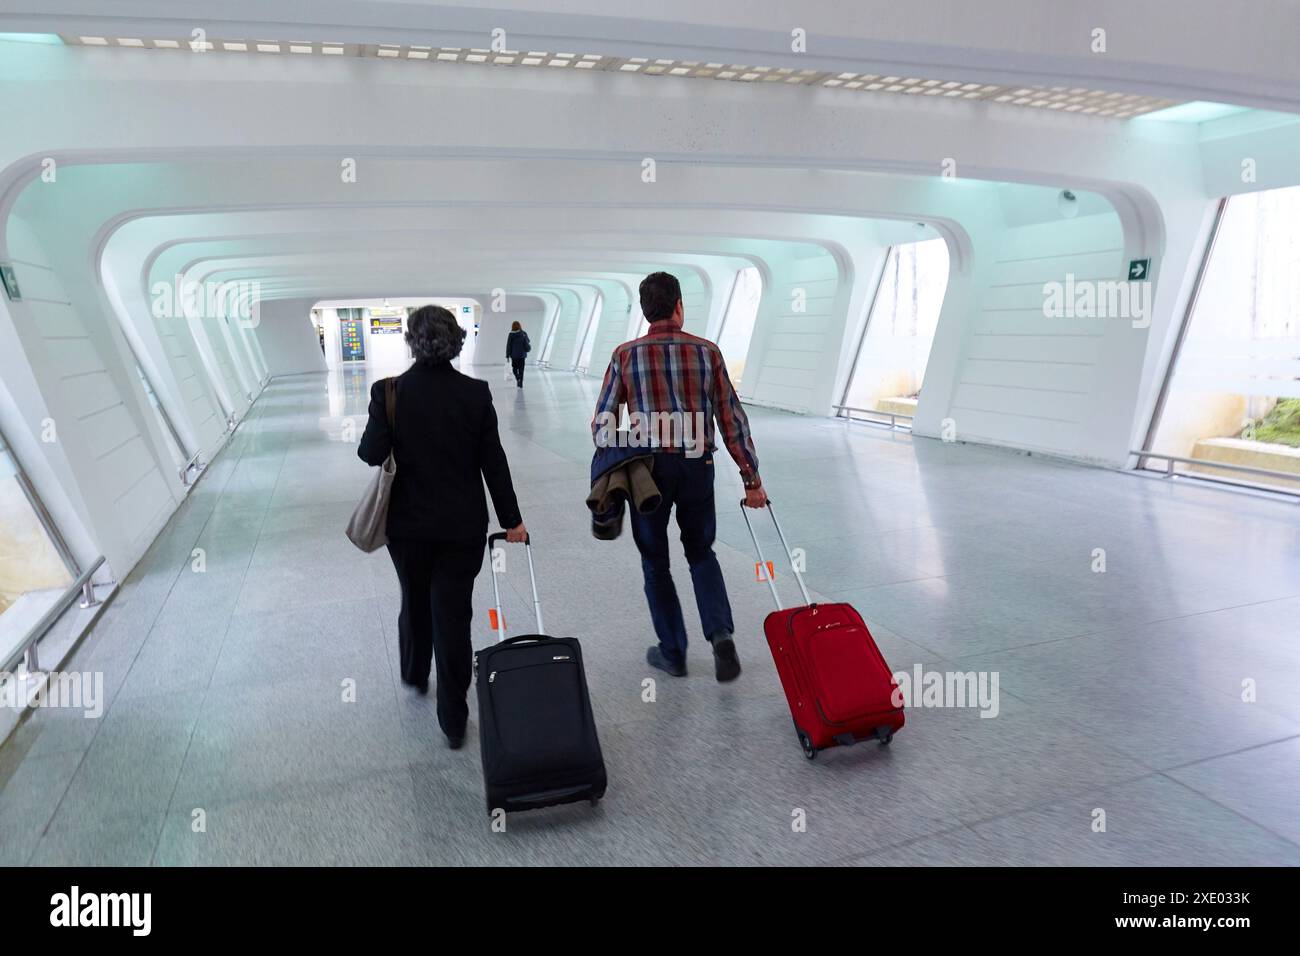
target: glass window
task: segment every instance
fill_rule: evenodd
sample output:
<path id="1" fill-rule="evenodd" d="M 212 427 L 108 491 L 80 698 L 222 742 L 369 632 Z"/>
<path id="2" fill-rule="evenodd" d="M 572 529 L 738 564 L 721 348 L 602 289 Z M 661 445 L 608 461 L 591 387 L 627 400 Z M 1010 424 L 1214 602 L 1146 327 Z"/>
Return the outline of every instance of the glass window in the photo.
<path id="1" fill-rule="evenodd" d="M 559 325 L 563 318 L 563 309 L 561 306 L 557 311 L 550 327 L 547 332 L 547 337 L 542 350 L 541 362 L 545 363 L 549 365 L 555 342 Z"/>
<path id="2" fill-rule="evenodd" d="M 742 269 L 737 272 L 717 342 L 734 385 L 739 385 L 743 376 L 747 354 L 757 317 L 762 294 L 762 280 L 758 268 L 750 266 Z"/>
<path id="3" fill-rule="evenodd" d="M 585 373 L 589 368 L 596 339 L 596 332 L 603 313 L 603 296 L 598 294 L 592 309 L 592 316 L 587 327 L 577 368 Z"/>
<path id="4" fill-rule="evenodd" d="M 70 585 L 74 577 L 56 549 L 25 490 L 15 461 L 6 443 L 0 436 L 0 656 L 6 656 L 21 640 L 40 617 Z"/>
<path id="5" fill-rule="evenodd" d="M 948 282 L 949 256 L 946 242 L 941 238 L 895 246 L 890 250 L 842 404 L 856 409 L 910 415 L 914 414 Z"/>
<path id="6" fill-rule="evenodd" d="M 1231 197 L 1227 203 L 1176 362 L 1150 448 L 1155 452 L 1199 460 L 1196 464 L 1176 466 L 1175 470 L 1226 477 L 1238 481 L 1300 488 L 1300 186 Z M 1295 482 L 1213 467 L 1212 461 L 1298 474 Z M 1163 468 L 1165 463 L 1155 460 L 1149 466 Z"/>
<path id="7" fill-rule="evenodd" d="M 168 416 L 143 369 L 136 363 L 136 370 L 154 413 L 165 441 L 169 453 L 175 465 L 179 467 L 186 464 L 186 455 L 181 446 L 179 437 L 175 432 Z"/>

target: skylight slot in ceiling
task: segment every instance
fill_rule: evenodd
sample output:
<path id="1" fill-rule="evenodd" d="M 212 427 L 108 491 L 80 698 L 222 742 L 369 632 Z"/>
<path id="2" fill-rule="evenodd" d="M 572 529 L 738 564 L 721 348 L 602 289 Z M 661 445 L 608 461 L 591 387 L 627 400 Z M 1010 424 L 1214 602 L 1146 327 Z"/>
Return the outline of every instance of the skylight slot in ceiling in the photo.
<path id="1" fill-rule="evenodd" d="M 594 71 L 708 79 L 741 83 L 815 86 L 860 92 L 993 102 L 1005 105 L 1070 114 L 1119 119 L 1126 119 L 1174 107 L 1178 102 L 1160 97 L 1076 87 L 1021 87 L 943 79 L 656 58 L 623 58 L 589 54 L 536 51 L 503 51 L 396 44 L 346 44 L 331 42 L 245 40 L 178 40 L 65 36 L 63 42 L 74 46 L 260 54 L 292 56 L 306 54 L 363 57 L 445 64 L 451 63 Z"/>

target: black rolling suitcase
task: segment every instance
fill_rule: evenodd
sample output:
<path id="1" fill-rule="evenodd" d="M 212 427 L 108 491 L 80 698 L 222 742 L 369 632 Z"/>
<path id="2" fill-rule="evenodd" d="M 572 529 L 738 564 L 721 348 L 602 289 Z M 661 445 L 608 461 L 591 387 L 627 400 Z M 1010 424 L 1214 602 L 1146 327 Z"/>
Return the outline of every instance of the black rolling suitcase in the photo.
<path id="1" fill-rule="evenodd" d="M 525 543 L 539 633 L 507 638 L 496 570 L 491 561 L 494 544 L 507 536 L 501 532 L 488 537 L 489 562 L 492 570 L 499 642 L 475 654 L 475 673 L 479 710 L 480 743 L 488 814 L 498 809 L 510 812 L 585 800 L 596 802 L 605 794 L 607 778 L 592 711 L 579 642 L 573 638 L 552 638 L 544 635 L 529 541 Z"/>

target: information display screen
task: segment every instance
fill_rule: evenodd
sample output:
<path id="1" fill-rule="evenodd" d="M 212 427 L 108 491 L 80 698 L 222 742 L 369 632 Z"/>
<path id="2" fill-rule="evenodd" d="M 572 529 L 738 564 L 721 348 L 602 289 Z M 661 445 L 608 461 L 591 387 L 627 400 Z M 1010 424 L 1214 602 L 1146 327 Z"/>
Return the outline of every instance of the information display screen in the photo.
<path id="1" fill-rule="evenodd" d="M 394 308 L 372 308 L 368 310 L 371 334 L 401 334 L 403 330 L 403 318 L 405 314 L 405 309 L 393 307 Z"/>
<path id="2" fill-rule="evenodd" d="M 365 344 L 363 324 L 360 319 L 340 319 L 341 343 L 341 354 L 343 362 L 357 362 L 365 360 Z"/>

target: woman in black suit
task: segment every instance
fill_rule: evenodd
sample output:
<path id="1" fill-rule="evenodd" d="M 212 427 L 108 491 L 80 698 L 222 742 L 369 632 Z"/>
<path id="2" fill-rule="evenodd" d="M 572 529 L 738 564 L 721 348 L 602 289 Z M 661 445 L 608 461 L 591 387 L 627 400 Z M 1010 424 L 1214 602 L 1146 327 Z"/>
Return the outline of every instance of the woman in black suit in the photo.
<path id="1" fill-rule="evenodd" d="M 487 383 L 454 371 L 450 363 L 460 352 L 466 335 L 448 310 L 430 304 L 409 316 L 406 340 L 416 358 L 412 367 L 396 379 L 395 428 L 389 429 L 383 380 L 372 385 L 367 425 L 358 450 L 359 458 L 373 466 L 381 465 L 392 450 L 396 464 L 387 524 L 388 549 L 401 583 L 402 597 L 399 630 L 402 681 L 427 694 L 431 662 L 436 666 L 437 719 L 453 750 L 463 744 L 468 716 L 467 696 L 472 666 L 471 625 L 473 584 L 483 562 L 488 518 L 484 481 L 490 493 L 497 519 L 511 542 L 523 542 L 526 536 Z"/>

